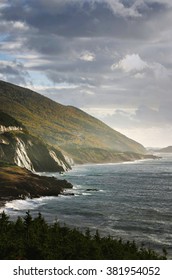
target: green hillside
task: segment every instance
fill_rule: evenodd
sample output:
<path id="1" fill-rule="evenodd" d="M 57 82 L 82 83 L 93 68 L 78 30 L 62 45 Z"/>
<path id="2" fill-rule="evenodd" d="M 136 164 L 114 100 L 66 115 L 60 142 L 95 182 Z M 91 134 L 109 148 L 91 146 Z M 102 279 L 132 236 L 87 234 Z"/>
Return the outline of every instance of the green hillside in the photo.
<path id="1" fill-rule="evenodd" d="M 39 94 L 28 89 L 24 88 L 1 81 L 0 82 L 0 110 L 7 113 L 12 116 L 24 125 L 31 134 L 41 138 L 50 145 L 60 149 L 73 158 L 75 162 L 93 162 L 92 158 L 94 153 L 94 162 L 115 161 L 112 154 L 128 152 L 144 154 L 145 150 L 143 146 L 112 129 L 99 120 L 72 106 L 65 106 L 55 102 Z"/>

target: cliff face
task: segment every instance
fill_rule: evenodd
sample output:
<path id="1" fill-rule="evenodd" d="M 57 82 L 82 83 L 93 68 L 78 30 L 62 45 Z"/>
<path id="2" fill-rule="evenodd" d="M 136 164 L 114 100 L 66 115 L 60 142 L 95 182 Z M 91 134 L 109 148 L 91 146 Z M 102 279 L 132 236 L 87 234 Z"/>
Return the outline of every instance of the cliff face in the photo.
<path id="1" fill-rule="evenodd" d="M 46 171 L 53 172 L 59 172 L 69 170 L 70 166 L 60 151 L 57 150 L 48 146 L 39 139 L 35 137 L 30 135 L 23 127 L 10 125 L 8 126 L 3 124 L 3 120 L 2 122 L 0 118 L 0 160 L 16 164 L 21 167 L 25 167 L 27 169 L 31 171 L 42 172 Z"/>

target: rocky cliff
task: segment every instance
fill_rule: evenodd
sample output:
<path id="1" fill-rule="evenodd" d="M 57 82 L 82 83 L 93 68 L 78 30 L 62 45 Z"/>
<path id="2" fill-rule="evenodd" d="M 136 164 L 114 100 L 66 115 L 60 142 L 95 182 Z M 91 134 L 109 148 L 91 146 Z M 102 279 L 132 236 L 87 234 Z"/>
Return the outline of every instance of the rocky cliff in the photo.
<path id="1" fill-rule="evenodd" d="M 27 131 L 24 126 L 23 126 L 10 116 L 0 111 L 0 160 L 16 164 L 21 167 L 24 167 L 29 170 L 35 172 L 41 172 L 45 171 L 54 172 L 61 172 L 70 169 L 70 165 L 64 157 L 61 152 L 54 148 L 47 145 L 41 140 L 34 136 L 30 135 Z M 15 122 L 15 126 L 13 125 Z"/>

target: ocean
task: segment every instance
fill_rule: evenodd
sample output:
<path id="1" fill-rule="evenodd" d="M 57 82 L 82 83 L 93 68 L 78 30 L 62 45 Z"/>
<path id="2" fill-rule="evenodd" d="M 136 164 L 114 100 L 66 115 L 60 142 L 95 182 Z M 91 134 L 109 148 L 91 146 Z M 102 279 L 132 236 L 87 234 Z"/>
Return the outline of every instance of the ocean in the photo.
<path id="1" fill-rule="evenodd" d="M 63 174 L 53 173 L 43 173 L 49 176 L 54 176 L 60 179 L 65 179 L 72 183 L 74 187 L 70 190 L 66 190 L 66 194 L 74 194 L 72 195 L 61 195 L 57 197 L 43 197 L 35 199 L 17 200 L 6 203 L 4 210 L 10 215 L 11 219 L 15 219 L 18 215 L 23 216 L 28 209 L 34 217 L 40 211 L 48 222 L 58 221 L 72 227 L 76 227 L 82 230 L 89 228 L 93 234 L 98 229 L 101 235 L 110 235 L 116 238 L 121 238 L 124 240 L 134 240 L 139 246 L 143 244 L 147 247 L 154 249 L 158 252 L 162 253 L 162 249 L 165 247 L 168 253 L 167 257 L 172 259 L 172 155 L 167 154 L 163 154 L 161 159 L 130 162 L 114 164 L 91 164 L 74 166 L 72 170 Z"/>

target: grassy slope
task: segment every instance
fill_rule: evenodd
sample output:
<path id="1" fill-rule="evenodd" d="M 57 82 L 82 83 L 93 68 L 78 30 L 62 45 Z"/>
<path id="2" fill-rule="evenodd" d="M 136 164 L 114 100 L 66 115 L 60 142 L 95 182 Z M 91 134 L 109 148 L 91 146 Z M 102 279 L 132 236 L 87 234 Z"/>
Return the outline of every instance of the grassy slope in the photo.
<path id="1" fill-rule="evenodd" d="M 143 146 L 112 129 L 100 121 L 78 109 L 74 107 L 61 105 L 41 95 L 30 90 L 0 81 L 0 109 L 14 117 L 19 121 L 23 123 L 30 133 L 36 136 L 39 136 L 45 140 L 49 145 L 53 145 L 55 147 L 61 147 L 62 150 L 66 150 L 70 154 L 77 160 L 77 151 L 87 147 L 87 153 L 90 148 L 95 149 L 97 148 L 106 150 L 119 151 L 130 151 L 138 153 L 145 153 Z"/>

